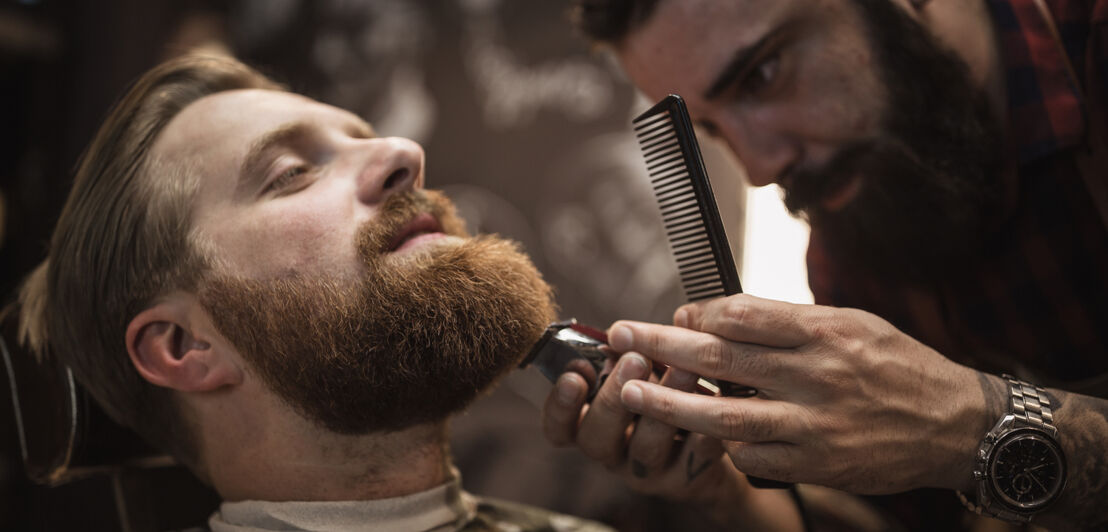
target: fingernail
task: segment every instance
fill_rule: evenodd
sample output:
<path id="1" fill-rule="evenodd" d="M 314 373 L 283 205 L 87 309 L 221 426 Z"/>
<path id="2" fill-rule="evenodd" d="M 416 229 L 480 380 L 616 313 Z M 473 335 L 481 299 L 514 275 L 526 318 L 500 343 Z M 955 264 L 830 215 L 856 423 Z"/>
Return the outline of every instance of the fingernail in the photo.
<path id="1" fill-rule="evenodd" d="M 674 315 L 674 326 L 680 327 L 687 328 L 689 315 L 687 310 L 683 308 L 679 308 Z"/>
<path id="2" fill-rule="evenodd" d="M 557 402 L 564 406 L 571 407 L 576 404 L 577 396 L 577 388 L 571 381 L 573 380 L 569 377 L 564 375 L 558 379 L 555 389 L 555 397 Z"/>
<path id="3" fill-rule="evenodd" d="M 621 387 L 630 380 L 646 378 L 648 372 L 648 365 L 646 360 L 640 355 L 632 353 L 623 356 L 619 367 L 617 371 L 617 383 Z"/>
<path id="4" fill-rule="evenodd" d="M 643 403 L 643 396 L 641 386 L 637 383 L 631 382 L 622 388 L 621 395 L 622 402 L 627 409 L 634 411 L 640 411 Z"/>
<path id="5" fill-rule="evenodd" d="M 632 333 L 629 327 L 617 324 L 610 328 L 608 332 L 608 337 L 609 345 L 615 350 L 623 352 L 631 349 L 633 340 Z"/>

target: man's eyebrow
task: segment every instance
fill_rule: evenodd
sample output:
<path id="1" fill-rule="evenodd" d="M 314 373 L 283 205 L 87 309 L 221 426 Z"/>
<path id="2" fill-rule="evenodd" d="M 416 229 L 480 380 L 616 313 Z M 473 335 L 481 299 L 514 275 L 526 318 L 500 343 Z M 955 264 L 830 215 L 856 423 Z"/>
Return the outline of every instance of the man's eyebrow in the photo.
<path id="1" fill-rule="evenodd" d="M 260 185 L 260 180 L 264 179 L 263 168 L 267 161 L 265 156 L 274 147 L 291 143 L 294 139 L 307 135 L 310 125 L 304 122 L 291 122 L 282 125 L 266 133 L 252 143 L 240 168 L 238 183 L 236 187 L 236 195 L 240 195 Z"/>
<path id="2" fill-rule="evenodd" d="M 377 137 L 377 134 L 373 127 L 367 122 L 359 117 L 355 116 L 352 120 L 350 125 L 351 133 L 359 135 L 363 138 L 373 138 Z"/>
<path id="3" fill-rule="evenodd" d="M 242 163 L 235 192 L 235 196 L 240 196 L 260 187 L 260 181 L 264 179 L 264 165 L 268 162 L 267 155 L 273 148 L 284 145 L 288 145 L 312 134 L 315 126 L 311 123 L 302 121 L 296 121 L 283 124 L 266 133 L 252 143 Z M 376 138 L 376 133 L 370 124 L 359 117 L 353 115 L 343 127 L 349 135 L 361 138 Z"/>
<path id="4" fill-rule="evenodd" d="M 751 66 L 768 42 L 780 33 L 780 29 L 768 32 L 754 43 L 739 49 L 732 55 L 731 59 L 710 84 L 704 94 L 704 100 L 715 100 L 723 92 L 750 70 Z"/>

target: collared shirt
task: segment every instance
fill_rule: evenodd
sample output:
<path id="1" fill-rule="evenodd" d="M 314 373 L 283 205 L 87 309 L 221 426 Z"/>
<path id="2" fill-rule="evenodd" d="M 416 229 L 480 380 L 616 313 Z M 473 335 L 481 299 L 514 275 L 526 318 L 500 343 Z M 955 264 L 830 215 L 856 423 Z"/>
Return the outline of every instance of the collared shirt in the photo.
<path id="1" fill-rule="evenodd" d="M 475 497 L 463 491 L 456 472 L 455 478 L 439 487 L 406 496 L 366 501 L 306 501 L 284 502 L 250 501 L 223 503 L 208 521 L 211 532 L 314 531 L 352 532 L 358 531 L 437 532 L 463 531 L 468 532 L 500 531 L 537 532 L 611 532 L 610 528 L 596 523 L 519 504 Z"/>
<path id="2" fill-rule="evenodd" d="M 992 373 L 1009 372 L 1041 385 L 1108 397 L 1108 234 L 1076 163 L 1077 150 L 1085 149 L 1088 113 L 1083 93 L 1089 89 L 1073 84 L 1058 46 L 1033 0 L 986 0 L 1001 48 L 1007 97 L 1006 136 L 1008 168 L 1004 181 L 1016 184 L 1018 193 L 1011 215 L 997 233 L 953 276 L 917 286 L 890 286 L 855 275 L 835 264 L 822 248 L 815 229 L 808 255 L 810 282 L 817 303 L 866 309 L 887 319 L 903 331 L 955 361 Z M 1070 62 L 1084 86 L 1090 73 L 1108 80 L 1108 0 L 1047 0 Z M 966 513 L 949 490 L 923 489 L 900 495 L 869 498 L 871 502 L 892 514 L 909 530 L 955 530 L 967 527 Z M 1101 92 L 1086 95 L 1099 101 L 1102 113 L 1108 104 L 1102 81 Z M 1092 179 L 1108 180 L 1108 169 L 1102 169 Z M 1108 117 L 1098 115 L 1091 118 L 1103 121 Z"/>
<path id="3" fill-rule="evenodd" d="M 891 286 L 854 275 L 838 265 L 824 252 L 815 229 L 808 257 L 811 284 L 817 303 L 866 309 L 885 318 L 905 332 L 952 359 L 991 372 L 1008 372 L 1023 376 L 1045 386 L 1058 386 L 1074 391 L 1103 395 L 1108 384 L 1108 235 L 1077 165 L 1075 154 L 1087 147 L 1088 104 L 1083 98 L 1087 88 L 1074 86 L 1058 44 L 1032 0 L 987 0 L 1001 48 L 1007 94 L 1006 139 L 1010 182 L 1017 183 L 1018 197 L 1008 220 L 955 275 L 912 286 Z M 1108 80 L 1108 0 L 1047 0 L 1072 65 L 1083 86 L 1091 73 Z M 1100 91 L 1087 96 L 1096 99 L 1102 112 L 1108 103 L 1102 82 Z M 1092 179 L 1108 180 L 1108 169 L 1100 168 Z"/>

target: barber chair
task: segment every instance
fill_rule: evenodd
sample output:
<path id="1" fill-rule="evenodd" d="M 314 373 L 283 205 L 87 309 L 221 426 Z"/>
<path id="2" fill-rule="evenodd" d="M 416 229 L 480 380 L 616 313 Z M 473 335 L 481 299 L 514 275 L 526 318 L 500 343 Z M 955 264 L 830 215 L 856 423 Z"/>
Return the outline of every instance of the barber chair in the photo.
<path id="1" fill-rule="evenodd" d="M 143 441 L 138 435 L 112 421 L 74 378 L 70 369 L 50 359 L 39 361 L 17 342 L 17 318 L 11 314 L 0 325 L 0 351 L 7 377 L 0 387 L 5 396 L 0 398 L 0 408 L 10 399 L 12 418 L 0 414 L 0 434 L 7 438 L 0 450 L 0 461 L 7 447 L 17 447 L 26 479 L 0 479 L 12 485 L 9 496 L 0 498 L 0 516 L 12 522 L 0 521 L 0 529 L 7 525 L 20 530 L 106 530 L 130 532 L 178 530 L 205 526 L 208 515 L 218 506 L 219 497 L 184 468 Z M 11 433 L 15 434 L 19 445 L 11 445 Z"/>

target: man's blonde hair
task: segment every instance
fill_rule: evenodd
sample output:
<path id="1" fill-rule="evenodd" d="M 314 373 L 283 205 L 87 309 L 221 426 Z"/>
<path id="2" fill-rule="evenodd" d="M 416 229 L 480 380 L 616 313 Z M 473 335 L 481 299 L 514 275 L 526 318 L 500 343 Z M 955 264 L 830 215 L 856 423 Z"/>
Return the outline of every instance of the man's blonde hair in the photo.
<path id="1" fill-rule="evenodd" d="M 186 56 L 165 63 L 144 74 L 115 106 L 82 157 L 73 184 L 50 243 L 49 256 L 30 276 L 20 292 L 21 316 L 21 340 L 40 356 L 53 356 L 71 368 L 75 376 L 114 420 L 135 430 L 153 444 L 195 468 L 198 457 L 192 433 L 168 390 L 146 382 L 131 365 L 125 343 L 125 332 L 130 320 L 170 291 L 194 291 L 206 265 L 203 257 L 190 242 L 191 212 L 198 181 L 183 161 L 153 161 L 149 152 L 160 132 L 183 108 L 207 95 L 229 90 L 250 88 L 281 89 L 278 85 L 244 64 L 229 58 Z"/>

